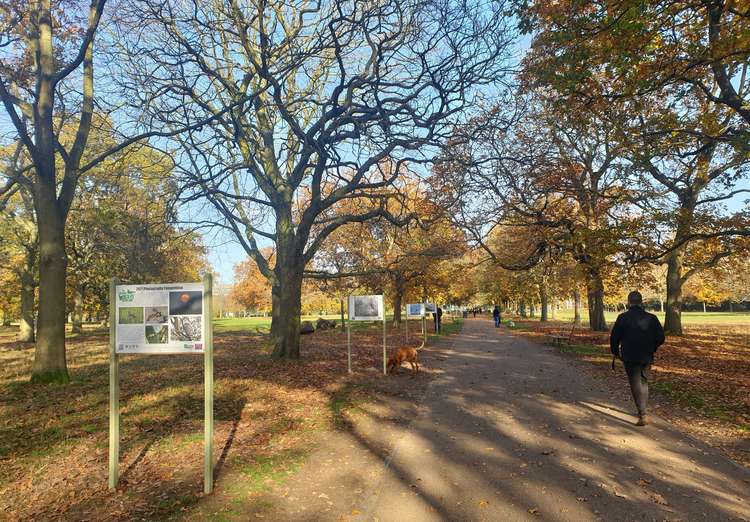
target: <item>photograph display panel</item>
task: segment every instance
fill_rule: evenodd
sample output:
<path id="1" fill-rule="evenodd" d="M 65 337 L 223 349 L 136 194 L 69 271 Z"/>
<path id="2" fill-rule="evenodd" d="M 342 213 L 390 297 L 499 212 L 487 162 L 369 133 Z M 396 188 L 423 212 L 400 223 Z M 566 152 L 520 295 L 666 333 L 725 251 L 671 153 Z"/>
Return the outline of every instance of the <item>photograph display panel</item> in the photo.
<path id="1" fill-rule="evenodd" d="M 425 307 L 423 303 L 414 303 L 410 304 L 407 304 L 407 317 L 415 317 L 422 318 L 425 314 Z"/>
<path id="2" fill-rule="evenodd" d="M 204 353 L 203 296 L 203 283 L 172 283 L 168 284 L 134 285 L 116 285 L 116 353 L 150 353 L 154 354 L 195 353 Z"/>
<path id="3" fill-rule="evenodd" d="M 375 321 L 384 319 L 384 304 L 382 295 L 366 295 L 364 296 L 349 296 L 348 306 L 349 320 L 356 321 Z"/>

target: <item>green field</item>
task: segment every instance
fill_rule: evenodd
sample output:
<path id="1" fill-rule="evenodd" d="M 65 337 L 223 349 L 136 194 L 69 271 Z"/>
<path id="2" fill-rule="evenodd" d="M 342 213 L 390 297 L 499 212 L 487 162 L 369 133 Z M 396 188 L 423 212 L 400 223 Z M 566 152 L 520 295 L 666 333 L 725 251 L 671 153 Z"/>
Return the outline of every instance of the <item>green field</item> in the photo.
<path id="1" fill-rule="evenodd" d="M 271 316 L 267 317 L 228 318 L 214 319 L 214 331 L 218 333 L 225 332 L 241 332 L 245 331 L 265 333 L 269 333 L 271 322 Z M 320 317 L 330 320 L 335 321 L 337 330 L 341 327 L 340 319 L 340 315 L 324 315 L 322 316 L 315 315 L 311 316 L 303 316 L 302 321 L 308 320 L 314 323 Z M 350 323 L 352 330 L 360 330 L 374 326 L 372 321 L 359 321 Z M 415 329 L 420 329 L 418 320 L 410 320 L 410 330 L 413 324 Z M 386 315 L 388 328 L 391 328 L 392 315 Z M 448 316 L 444 316 L 443 320 L 446 326 L 452 321 Z M 431 317 L 428 321 L 428 332 L 432 330 L 433 325 Z"/>
<path id="2" fill-rule="evenodd" d="M 745 325 L 750 326 L 750 312 L 738 312 L 734 313 L 726 312 L 682 312 L 683 325 L 711 325 L 722 324 Z M 558 310 L 555 315 L 555 319 L 563 321 L 572 322 L 574 315 L 574 311 L 572 310 Z M 605 317 L 609 325 L 614 322 L 620 312 L 606 312 Z M 585 324 L 588 320 L 588 314 L 585 308 L 582 312 L 582 320 Z M 654 312 L 663 324 L 664 318 L 664 313 Z M 540 316 L 537 310 L 537 318 Z M 550 313 L 550 319 L 552 319 L 551 312 Z"/>

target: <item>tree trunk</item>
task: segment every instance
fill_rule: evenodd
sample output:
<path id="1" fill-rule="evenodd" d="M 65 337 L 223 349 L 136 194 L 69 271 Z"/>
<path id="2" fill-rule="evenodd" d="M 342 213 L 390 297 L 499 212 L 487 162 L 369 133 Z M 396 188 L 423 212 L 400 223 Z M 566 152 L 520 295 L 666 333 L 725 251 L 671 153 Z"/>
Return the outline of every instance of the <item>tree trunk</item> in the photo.
<path id="1" fill-rule="evenodd" d="M 277 216 L 277 255 L 274 270 L 276 284 L 272 286 L 272 324 L 271 335 L 274 342 L 273 357 L 287 359 L 298 359 L 300 355 L 300 335 L 301 297 L 304 266 L 301 262 L 302 256 L 297 248 L 297 243 L 291 229 L 291 217 L 289 213 Z"/>
<path id="2" fill-rule="evenodd" d="M 728 304 L 729 308 L 729 312 L 732 313 L 734 312 L 734 308 L 733 303 L 734 305 L 733 301 L 730 300 Z"/>
<path id="3" fill-rule="evenodd" d="M 38 221 L 40 262 L 39 293 L 39 307 L 36 346 L 31 378 L 32 382 L 49 382 L 68 383 L 69 379 L 66 362 L 65 343 L 65 301 L 67 260 L 66 256 L 64 231 L 65 219 L 61 214 L 55 196 L 54 188 L 46 187 L 39 187 L 35 203 Z"/>
<path id="4" fill-rule="evenodd" d="M 532 300 L 529 304 L 530 317 L 536 317 L 536 307 L 534 302 Z"/>
<path id="5" fill-rule="evenodd" d="M 682 267 L 684 255 L 684 250 L 681 247 L 670 254 L 667 261 L 667 290 L 666 311 L 664 328 L 666 332 L 672 335 L 682 335 L 683 333 L 681 318 L 682 300 Z"/>
<path id="6" fill-rule="evenodd" d="M 280 291 L 279 286 L 275 281 L 272 285 L 272 301 L 271 318 L 272 318 L 270 330 L 272 337 L 274 333 L 278 329 L 278 325 L 280 321 L 279 316 L 281 312 L 280 297 Z M 246 311 L 243 310 L 243 317 L 246 317 Z"/>
<path id="7" fill-rule="evenodd" d="M 578 289 L 576 289 L 573 294 L 574 300 L 574 325 L 581 325 L 582 320 L 581 319 L 581 297 L 580 293 Z"/>
<path id="8" fill-rule="evenodd" d="M 73 308 L 71 316 L 72 329 L 72 333 L 76 333 L 79 334 L 83 332 L 82 324 L 83 326 L 83 307 L 85 288 L 84 286 L 78 284 L 74 285 L 73 298 Z"/>
<path id="9" fill-rule="evenodd" d="M 340 317 L 342 330 L 345 328 L 346 324 L 345 325 L 344 306 L 344 302 L 343 298 L 340 298 Z"/>
<path id="10" fill-rule="evenodd" d="M 589 270 L 589 278 L 587 282 L 587 290 L 589 317 L 589 325 L 592 331 L 608 331 L 604 313 L 604 291 L 602 278 L 598 271 L 592 267 Z"/>
<path id="11" fill-rule="evenodd" d="M 403 292 L 398 290 L 394 293 L 393 304 L 394 309 L 393 316 L 393 320 L 392 324 L 394 328 L 399 328 L 401 321 L 401 309 L 403 297 Z"/>
<path id="12" fill-rule="evenodd" d="M 3 321 L 2 319 L 2 326 L 6 327 L 11 326 L 11 321 L 10 316 L 7 311 L 7 310 L 3 309 L 1 309 Z"/>
<path id="13" fill-rule="evenodd" d="M 20 327 L 17 339 L 21 342 L 35 342 L 35 336 L 34 303 L 35 291 L 35 287 L 32 282 L 22 280 L 20 300 L 21 302 L 21 308 Z"/>
<path id="14" fill-rule="evenodd" d="M 540 285 L 540 303 L 541 313 L 540 322 L 548 322 L 548 301 L 547 290 L 545 285 Z"/>
<path id="15" fill-rule="evenodd" d="M 519 303 L 519 315 L 524 318 L 527 317 L 525 300 L 521 300 Z"/>

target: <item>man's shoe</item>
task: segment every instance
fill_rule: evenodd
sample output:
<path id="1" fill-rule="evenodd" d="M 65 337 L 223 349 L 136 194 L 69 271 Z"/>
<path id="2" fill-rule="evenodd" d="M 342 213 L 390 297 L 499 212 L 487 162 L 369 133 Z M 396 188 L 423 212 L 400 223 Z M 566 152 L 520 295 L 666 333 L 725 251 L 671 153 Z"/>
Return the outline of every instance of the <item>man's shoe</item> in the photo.
<path id="1" fill-rule="evenodd" d="M 638 418 L 638 420 L 636 424 L 638 426 L 645 426 L 648 424 L 648 420 L 646 415 L 644 414 L 640 414 Z"/>

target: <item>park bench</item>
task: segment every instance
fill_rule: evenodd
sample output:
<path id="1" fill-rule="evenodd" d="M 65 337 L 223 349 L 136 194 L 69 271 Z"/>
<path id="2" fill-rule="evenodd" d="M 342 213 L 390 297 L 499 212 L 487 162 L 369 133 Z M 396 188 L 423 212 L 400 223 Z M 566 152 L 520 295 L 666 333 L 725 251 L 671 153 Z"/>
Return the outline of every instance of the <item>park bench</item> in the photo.
<path id="1" fill-rule="evenodd" d="M 569 334 L 558 334 L 549 336 L 549 342 L 553 345 L 560 346 L 573 344 L 572 343 L 575 329 L 576 325 L 574 324 Z"/>

